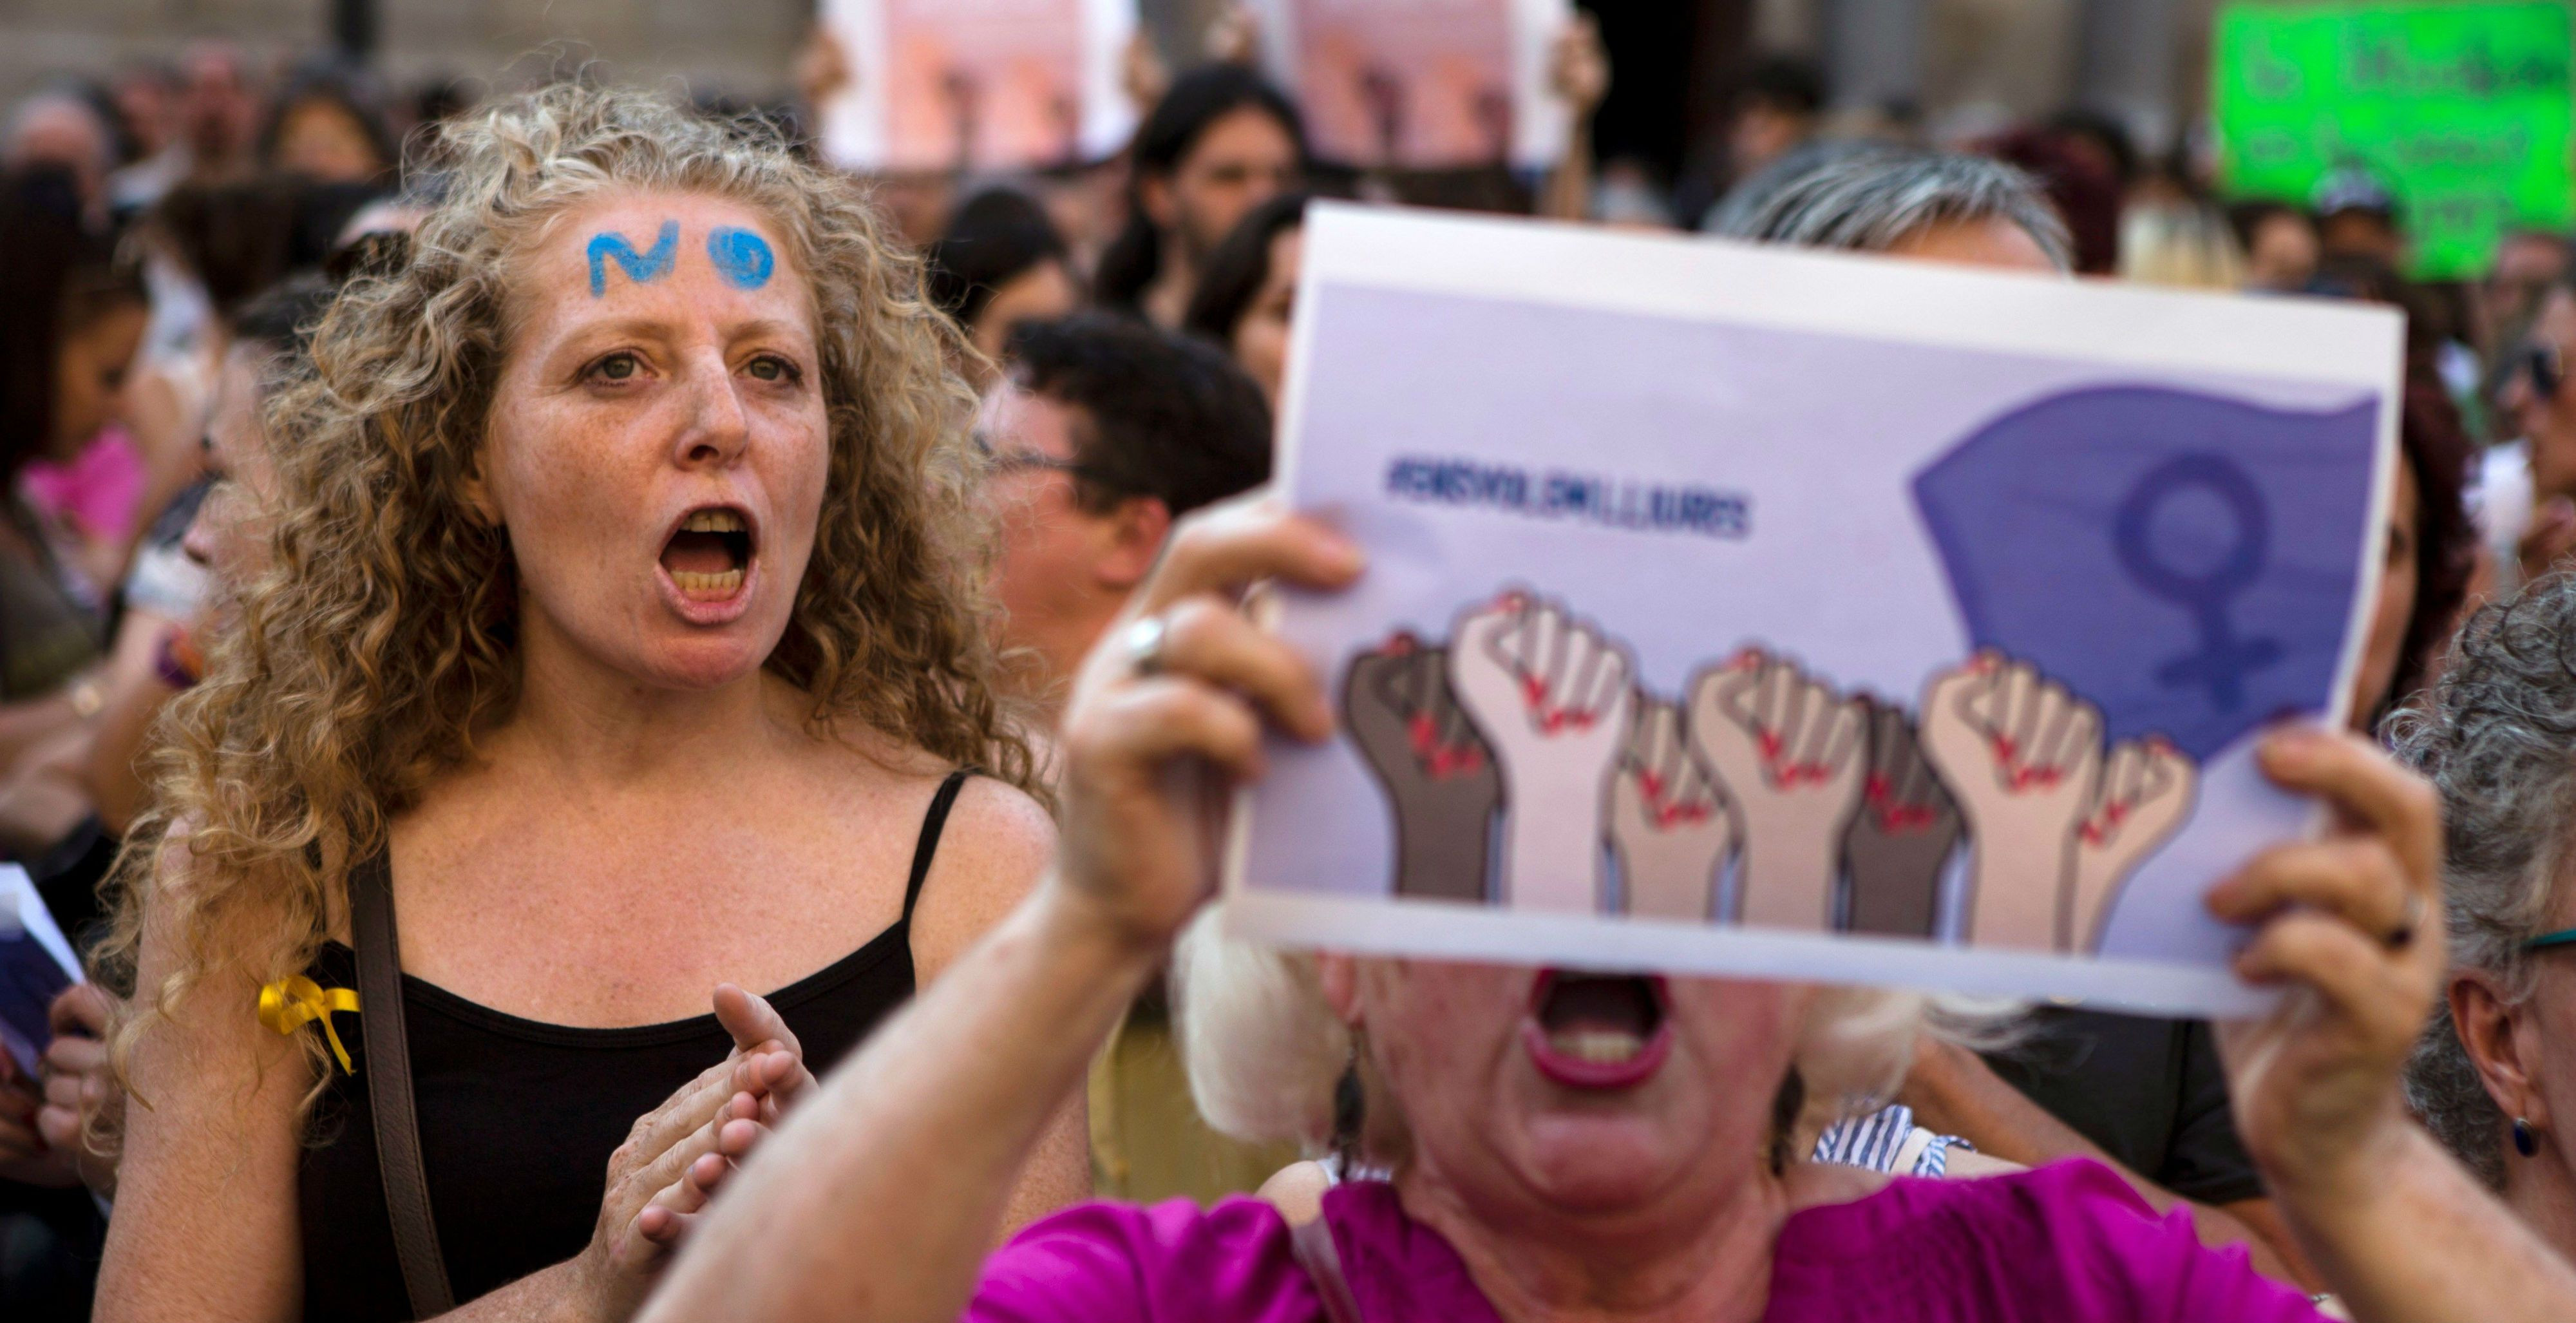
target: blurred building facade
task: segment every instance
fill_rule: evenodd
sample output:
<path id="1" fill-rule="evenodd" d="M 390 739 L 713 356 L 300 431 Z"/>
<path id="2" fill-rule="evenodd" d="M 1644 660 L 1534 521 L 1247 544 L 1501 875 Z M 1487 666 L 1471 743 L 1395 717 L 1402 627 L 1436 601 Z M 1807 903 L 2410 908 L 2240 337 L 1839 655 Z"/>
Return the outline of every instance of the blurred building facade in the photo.
<path id="1" fill-rule="evenodd" d="M 2009 121 L 2077 104 L 2117 114 L 2151 150 L 2165 145 L 2199 108 L 2209 20 L 2221 0 L 1576 0 L 1612 26 L 1655 33 L 1637 48 L 1672 61 L 1672 69 L 1630 68 L 1635 78 L 1674 81 L 1690 133 L 1721 109 L 1723 75 L 1756 50 L 1807 53 L 1823 64 L 1839 105 L 1851 111 L 1908 106 L 1937 137 L 1969 136 Z M 261 59 L 316 52 L 353 39 L 388 86 L 397 90 L 448 77 L 505 89 L 587 61 L 623 81 L 683 80 L 693 94 L 765 99 L 785 92 L 795 50 L 813 21 L 815 0 L 0 0 L 0 97 L 14 99 L 66 70 L 102 75 L 130 61 L 170 57 L 187 38 L 231 37 Z M 1198 34 L 1229 0 L 1139 0 L 1143 19 L 1168 54 L 1185 61 L 1198 47 Z"/>

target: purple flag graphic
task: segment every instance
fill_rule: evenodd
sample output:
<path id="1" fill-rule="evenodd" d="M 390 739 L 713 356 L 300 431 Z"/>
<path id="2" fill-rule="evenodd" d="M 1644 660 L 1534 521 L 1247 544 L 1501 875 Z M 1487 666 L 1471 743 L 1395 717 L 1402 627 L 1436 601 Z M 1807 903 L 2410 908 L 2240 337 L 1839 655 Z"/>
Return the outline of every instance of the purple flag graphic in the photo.
<path id="1" fill-rule="evenodd" d="M 1996 419 L 1917 473 L 1912 489 L 1974 643 L 2028 662 L 2101 708 L 2108 740 L 2160 734 L 2201 762 L 2276 716 L 2320 711 L 2331 690 L 2361 569 L 2375 452 L 2376 397 L 2333 413 L 2277 410 L 2168 387 L 2105 387 L 2052 396 Z"/>

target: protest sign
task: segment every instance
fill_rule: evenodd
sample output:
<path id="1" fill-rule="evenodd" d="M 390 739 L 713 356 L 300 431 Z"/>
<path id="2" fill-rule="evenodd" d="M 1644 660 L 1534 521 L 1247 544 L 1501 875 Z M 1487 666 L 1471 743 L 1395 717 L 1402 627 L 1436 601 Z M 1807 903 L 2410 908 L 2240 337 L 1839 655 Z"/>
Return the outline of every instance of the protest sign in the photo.
<path id="1" fill-rule="evenodd" d="M 2500 234 L 2520 226 L 2564 230 L 2576 221 L 2576 180 L 2571 180 L 2571 19 L 2559 2 L 2443 3 L 2234 4 L 2221 11 L 2214 30 L 2212 109 L 2224 186 L 2232 193 L 2306 203 L 2327 172 L 2351 165 L 2366 170 L 2396 196 L 2413 246 L 2413 273 L 2425 279 L 2473 278 L 2485 273 Z"/>
<path id="2" fill-rule="evenodd" d="M 59 929 L 24 867 L 0 864 L 0 1043 L 31 1078 L 36 1072 L 41 1054 L 52 1038 L 47 1011 L 56 994 L 81 979 L 78 959 Z"/>
<path id="3" fill-rule="evenodd" d="M 1274 626 L 1328 681 L 1343 724 L 1328 745 L 1274 747 L 1265 779 L 1238 802 L 1227 858 L 1228 925 L 1249 936 L 1369 952 L 2054 995 L 2206 1015 L 2261 1004 L 2225 967 L 2239 934 L 2206 914 L 2204 890 L 2265 844 L 2304 832 L 2313 808 L 2268 786 L 2252 763 L 2259 733 L 2285 714 L 2339 722 L 2373 598 L 2395 430 L 2401 322 L 2392 310 L 2290 299 L 2252 300 L 1833 254 L 1321 204 L 1311 212 L 1277 469 L 1285 498 L 1353 535 L 1370 567 L 1347 593 L 1279 595 Z"/>
<path id="4" fill-rule="evenodd" d="M 1549 45 L 1572 18 L 1568 0 L 1261 0 L 1262 51 L 1274 77 L 1296 92 L 1316 155 L 1352 166 L 1433 169 L 1507 165 L 1543 168 L 1561 154 L 1568 128 L 1566 107 L 1547 90 Z"/>
<path id="5" fill-rule="evenodd" d="M 828 158 L 842 168 L 871 171 L 968 171 L 1044 167 L 1105 158 L 1122 146 L 1136 119 L 1121 83 L 1122 62 L 1135 29 L 1134 0 L 825 0 L 822 25 L 840 45 L 850 81 L 822 111 L 821 139 Z"/>

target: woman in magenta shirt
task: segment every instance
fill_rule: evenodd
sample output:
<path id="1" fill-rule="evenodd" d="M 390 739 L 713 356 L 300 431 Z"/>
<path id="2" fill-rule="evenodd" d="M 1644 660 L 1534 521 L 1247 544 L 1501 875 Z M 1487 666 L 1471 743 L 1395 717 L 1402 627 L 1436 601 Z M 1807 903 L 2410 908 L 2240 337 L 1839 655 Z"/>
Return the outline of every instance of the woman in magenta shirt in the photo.
<path id="1" fill-rule="evenodd" d="M 1240 503 L 1193 517 L 1120 628 L 1087 663 L 1065 723 L 1061 855 L 1040 891 L 830 1079 L 736 1176 L 645 1313 L 652 1320 L 1241 1320 L 1588 1319 L 1989 1321 L 2298 1320 L 2317 1316 L 2303 1298 L 2196 1242 L 2187 1220 L 2158 1220 L 2108 1170 L 2080 1162 L 1971 1183 L 1892 1181 L 1786 1159 L 1801 1083 L 1825 1097 L 1860 1071 L 1859 993 L 1775 984 L 1585 977 L 1548 971 L 1343 957 L 1280 958 L 1271 983 L 1235 978 L 1232 996 L 1320 1000 L 1332 1021 L 1230 1048 L 1269 1061 L 1354 1055 L 1370 1093 L 1368 1150 L 1394 1177 L 1334 1189 L 1306 1234 L 1260 1203 L 1079 1208 L 1038 1224 L 987 1258 L 1014 1173 L 1103 1037 L 1211 891 L 1209 809 L 1231 782 L 1259 775 L 1265 725 L 1310 741 L 1331 728 L 1326 689 L 1292 651 L 1235 611 L 1237 592 L 1263 578 L 1330 590 L 1359 573 L 1358 553 L 1318 523 Z M 2294 730 L 2271 739 L 2263 763 L 2276 783 L 2334 806 L 2336 833 L 2268 851 L 2210 893 L 2218 917 L 2257 925 L 2239 971 L 2292 993 L 2269 1020 L 2228 1025 L 2223 1038 L 2240 1130 L 2307 1254 L 2357 1318 L 2375 1323 L 2566 1318 L 2576 1279 L 2406 1118 L 2396 1083 L 2443 966 L 2433 873 L 2440 828 L 2426 785 L 2354 737 Z M 1314 1105 L 1258 1092 L 1202 1098 L 1220 1112 Z"/>

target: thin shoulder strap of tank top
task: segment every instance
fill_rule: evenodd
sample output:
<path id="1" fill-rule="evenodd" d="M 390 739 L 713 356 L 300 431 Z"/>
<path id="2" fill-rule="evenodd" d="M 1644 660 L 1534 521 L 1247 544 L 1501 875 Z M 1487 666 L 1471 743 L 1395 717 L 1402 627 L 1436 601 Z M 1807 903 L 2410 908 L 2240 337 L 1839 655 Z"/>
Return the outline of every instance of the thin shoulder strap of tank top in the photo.
<path id="1" fill-rule="evenodd" d="M 453 1308 L 452 1290 L 438 1239 L 419 1142 L 405 1026 L 398 936 L 387 853 L 381 848 L 350 871 L 348 888 L 370 1111 L 388 1218 L 413 1317 L 425 1319 Z"/>
<path id="2" fill-rule="evenodd" d="M 965 782 L 976 773 L 971 769 L 959 769 L 949 773 L 936 791 L 925 815 L 912 861 L 902 911 L 903 922 L 909 923 L 938 847 L 949 814 Z"/>
<path id="3" fill-rule="evenodd" d="M 1327 1219 L 1319 1212 L 1313 1219 L 1291 1226 L 1291 1247 L 1295 1257 L 1313 1282 L 1328 1323 L 1363 1323 L 1363 1317 L 1342 1266 L 1336 1245 Z"/>

